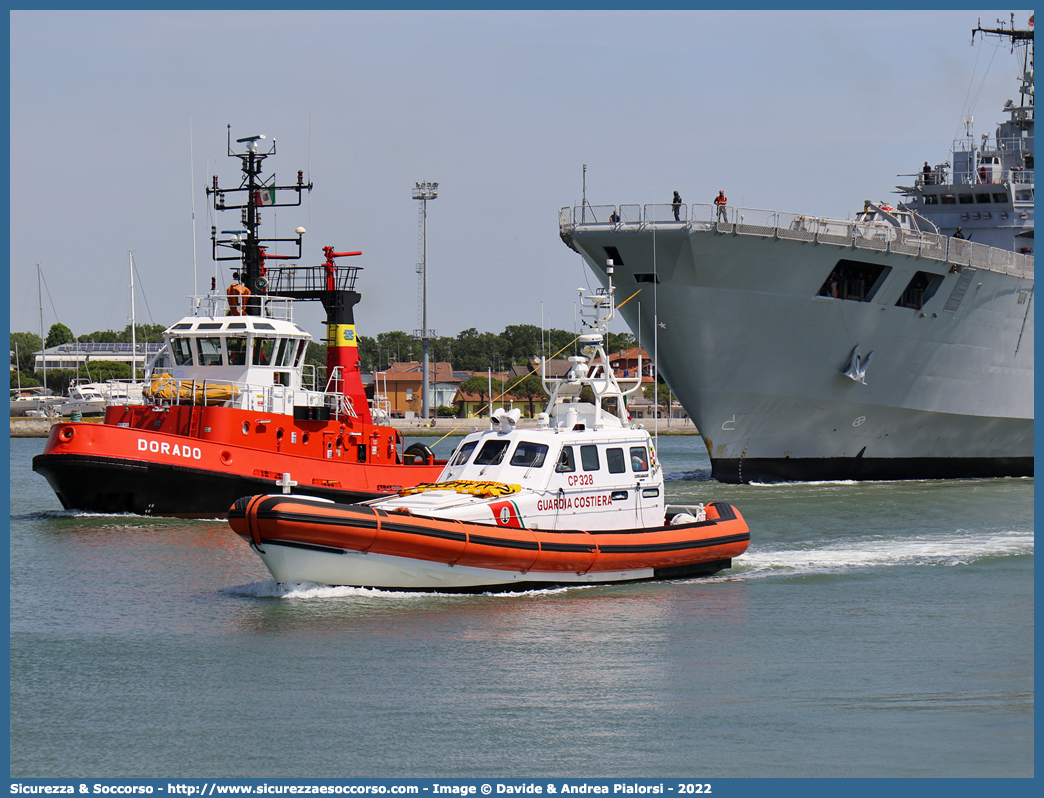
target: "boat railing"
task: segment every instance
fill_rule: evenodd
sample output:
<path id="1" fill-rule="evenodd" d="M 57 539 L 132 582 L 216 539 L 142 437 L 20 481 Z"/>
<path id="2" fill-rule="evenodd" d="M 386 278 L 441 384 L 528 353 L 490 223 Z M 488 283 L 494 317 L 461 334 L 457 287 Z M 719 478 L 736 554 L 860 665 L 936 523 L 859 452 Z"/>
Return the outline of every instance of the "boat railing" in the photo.
<path id="1" fill-rule="evenodd" d="M 292 414 L 295 407 L 324 408 L 330 419 L 356 418 L 357 414 L 350 399 L 338 391 L 316 391 L 277 384 L 264 385 L 230 380 L 209 380 L 177 379 L 165 374 L 155 376 L 144 388 L 142 402 L 160 406 L 184 405 L 193 406 L 225 406 L 265 413 Z"/>
<path id="2" fill-rule="evenodd" d="M 672 204 L 649 205 L 593 206 L 562 207 L 559 216 L 561 233 L 568 233 L 577 228 L 626 232 L 650 229 L 682 229 L 803 241 L 906 255 L 950 263 L 957 267 L 967 266 L 1032 279 L 1034 275 L 1034 256 L 939 234 L 901 228 L 882 222 L 860 222 L 758 209 L 698 204 L 691 206 L 689 218 L 675 223 Z M 618 222 L 606 221 L 615 216 L 620 218 Z M 638 208 L 645 212 L 638 218 Z"/>
<path id="3" fill-rule="evenodd" d="M 226 294 L 209 294 L 188 297 L 192 304 L 192 315 L 213 317 L 242 315 L 242 303 L 255 300 L 260 300 L 251 310 L 257 310 L 249 315 L 293 322 L 293 298 L 260 295 L 234 296 L 231 304 Z"/>

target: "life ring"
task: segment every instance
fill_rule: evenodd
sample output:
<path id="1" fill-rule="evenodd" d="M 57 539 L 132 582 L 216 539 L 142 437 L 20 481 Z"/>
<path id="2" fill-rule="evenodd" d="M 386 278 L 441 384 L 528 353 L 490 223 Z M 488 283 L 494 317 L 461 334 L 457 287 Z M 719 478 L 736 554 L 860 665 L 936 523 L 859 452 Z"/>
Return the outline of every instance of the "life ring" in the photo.
<path id="1" fill-rule="evenodd" d="M 430 465 L 434 463 L 434 456 L 430 448 L 422 442 L 415 442 L 405 449 L 404 454 L 404 462 L 417 464 L 417 457 L 422 458 L 421 464 Z"/>

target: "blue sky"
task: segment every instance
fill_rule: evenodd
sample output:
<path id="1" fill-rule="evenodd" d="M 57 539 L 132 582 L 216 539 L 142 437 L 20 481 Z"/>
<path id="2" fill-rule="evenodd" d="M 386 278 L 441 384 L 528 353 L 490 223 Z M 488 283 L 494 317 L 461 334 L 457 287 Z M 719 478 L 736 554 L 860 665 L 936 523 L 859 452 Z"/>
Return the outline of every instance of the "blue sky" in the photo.
<path id="1" fill-rule="evenodd" d="M 719 189 L 741 206 L 848 218 L 867 199 L 882 199 L 925 161 L 944 162 L 966 115 L 974 115 L 976 134 L 994 131 L 1004 100 L 1016 96 L 1017 63 L 1003 44 L 970 38 L 973 26 L 1010 20 L 1005 11 L 668 11 L 16 11 L 11 14 L 11 329 L 39 331 L 35 265 L 40 262 L 50 295 L 44 297 L 45 326 L 61 320 L 77 334 L 127 325 L 130 317 L 127 253 L 133 251 L 139 274 L 138 321 L 171 324 L 187 313 L 193 286 L 193 201 L 198 290 L 210 288 L 210 224 L 229 230 L 236 220 L 209 212 L 204 187 L 214 173 L 223 186 L 238 182 L 238 161 L 226 157 L 226 124 L 235 138 L 262 133 L 277 140 L 278 155 L 268 161 L 282 184 L 303 168 L 316 187 L 302 209 L 284 209 L 262 232 L 284 236 L 298 226 L 306 227 L 304 263 L 320 263 L 322 246 L 363 251 L 357 324 L 361 335 L 418 328 L 418 203 L 410 198 L 415 181 L 439 181 L 439 197 L 428 206 L 429 325 L 445 336 L 469 327 L 498 332 L 509 324 L 542 322 L 571 330 L 576 289 L 590 280 L 580 260 L 558 238 L 558 209 L 581 203 L 584 163 L 588 201 L 595 204 L 666 203 L 677 189 L 687 203 L 710 202 Z M 313 335 L 321 335 L 322 312 L 316 304 L 297 316 Z M 222 265 L 218 285 L 227 285 L 231 269 Z M 1024 28 L 1030 12 L 1019 11 L 1015 22 Z"/>

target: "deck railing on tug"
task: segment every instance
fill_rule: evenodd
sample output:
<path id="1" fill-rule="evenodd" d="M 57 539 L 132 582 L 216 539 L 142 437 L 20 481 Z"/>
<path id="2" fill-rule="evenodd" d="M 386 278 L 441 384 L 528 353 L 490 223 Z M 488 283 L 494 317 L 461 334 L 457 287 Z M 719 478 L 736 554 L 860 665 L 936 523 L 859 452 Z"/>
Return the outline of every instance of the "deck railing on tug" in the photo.
<path id="1" fill-rule="evenodd" d="M 589 205 L 562 208 L 559 215 L 560 231 L 565 234 L 577 229 L 608 230 L 631 232 L 652 229 L 683 229 L 796 240 L 917 256 L 958 266 L 968 266 L 1030 279 L 1034 277 L 1034 261 L 1032 256 L 942 235 L 854 221 L 755 209 L 696 204 L 688 215 L 684 203 L 679 210 L 679 220 L 675 220 L 673 204 L 669 204 Z"/>
<path id="2" fill-rule="evenodd" d="M 190 296 L 192 315 L 197 316 L 223 317 L 231 315 L 239 315 L 243 299 L 239 297 L 233 297 L 231 303 L 228 294 L 213 294 Z M 259 300 L 257 316 L 261 317 L 293 322 L 293 299 L 278 296 L 248 295 L 251 300 Z"/>

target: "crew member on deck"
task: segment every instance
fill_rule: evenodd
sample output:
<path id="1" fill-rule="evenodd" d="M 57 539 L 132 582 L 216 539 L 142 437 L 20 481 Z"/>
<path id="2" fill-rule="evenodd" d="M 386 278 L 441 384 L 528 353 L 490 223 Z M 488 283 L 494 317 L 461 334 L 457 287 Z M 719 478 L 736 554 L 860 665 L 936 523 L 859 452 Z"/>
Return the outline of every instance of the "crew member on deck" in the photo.
<path id="1" fill-rule="evenodd" d="M 965 240 L 966 238 L 963 233 L 961 227 L 958 227 L 956 231 L 952 236 L 953 238 L 958 239 Z"/>
<path id="2" fill-rule="evenodd" d="M 719 222 L 727 222 L 727 212 L 726 214 L 727 199 L 723 191 L 719 191 L 718 195 L 714 200 L 714 204 L 717 208 L 717 217 Z"/>
<path id="3" fill-rule="evenodd" d="M 675 221 L 680 221 L 680 208 L 682 203 L 682 199 L 678 191 L 674 191 L 672 204 Z"/>

